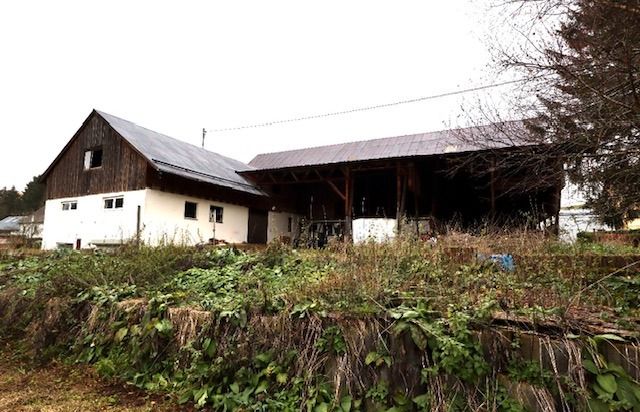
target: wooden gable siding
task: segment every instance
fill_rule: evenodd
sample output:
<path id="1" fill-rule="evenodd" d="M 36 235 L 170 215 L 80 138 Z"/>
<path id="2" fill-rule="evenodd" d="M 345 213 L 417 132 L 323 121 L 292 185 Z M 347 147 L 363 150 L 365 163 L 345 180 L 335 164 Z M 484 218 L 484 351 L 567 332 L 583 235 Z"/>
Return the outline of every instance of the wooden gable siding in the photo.
<path id="1" fill-rule="evenodd" d="M 53 167 L 46 179 L 47 193 L 47 199 L 82 196 L 92 194 L 127 191 L 146 188 L 146 177 L 147 161 L 139 154 L 104 121 L 95 111 L 79 131 L 71 143 Z M 93 169 L 85 170 L 84 165 L 85 150 L 101 147 L 103 151 L 102 167 Z"/>

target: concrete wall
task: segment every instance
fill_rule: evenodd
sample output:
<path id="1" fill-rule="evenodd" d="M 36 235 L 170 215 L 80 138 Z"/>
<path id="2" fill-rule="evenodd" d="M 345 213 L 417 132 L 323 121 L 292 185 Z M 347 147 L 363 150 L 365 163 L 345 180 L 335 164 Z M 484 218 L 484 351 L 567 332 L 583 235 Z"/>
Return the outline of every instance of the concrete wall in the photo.
<path id="1" fill-rule="evenodd" d="M 559 215 L 560 235 L 560 239 L 569 242 L 576 241 L 578 232 L 591 232 L 597 230 L 611 230 L 611 228 L 599 222 L 597 218 L 590 209 L 578 208 L 570 209 L 561 209 Z"/>
<path id="2" fill-rule="evenodd" d="M 268 214 L 267 242 L 270 242 L 283 236 L 285 236 L 292 240 L 299 236 L 300 216 L 294 214 L 281 212 L 274 212 L 270 211 Z M 289 231 L 289 218 L 292 218 L 291 227 L 292 231 Z"/>
<path id="3" fill-rule="evenodd" d="M 83 248 L 90 247 L 95 243 L 119 243 L 135 237 L 136 231 L 137 207 L 141 206 L 143 215 L 146 190 L 139 190 L 122 193 L 109 193 L 76 197 L 47 200 L 45 206 L 45 220 L 42 245 L 43 249 L 52 249 L 64 244 L 75 245 L 78 238 Z M 118 209 L 104 209 L 104 198 L 113 196 L 124 196 L 124 202 L 123 207 Z M 68 201 L 77 201 L 77 210 L 63 210 L 62 204 Z"/>
<path id="4" fill-rule="evenodd" d="M 383 242 L 394 238 L 396 234 L 397 223 L 396 219 L 382 218 L 361 218 L 359 219 L 354 219 L 352 225 L 354 243 L 359 243 L 371 240 L 378 242 Z"/>
<path id="5" fill-rule="evenodd" d="M 147 244 L 154 246 L 167 243 L 192 245 L 208 241 L 214 235 L 214 223 L 209 221 L 209 205 L 224 207 L 223 223 L 215 223 L 215 235 L 216 239 L 234 243 L 246 242 L 248 227 L 248 208 L 221 202 L 214 202 L 207 200 L 148 189 L 136 191 L 103 194 L 48 200 L 45 206 L 45 220 L 42 247 L 50 250 L 63 245 L 71 245 L 75 247 L 77 239 L 81 239 L 81 247 L 85 248 L 107 244 L 118 244 L 136 238 L 137 210 L 140 205 L 141 217 L 141 240 Z M 104 198 L 123 195 L 124 201 L 123 207 L 118 209 L 104 209 Z M 184 218 L 185 200 L 198 204 L 196 219 Z M 77 210 L 62 210 L 62 204 L 69 201 L 77 201 Z"/>
<path id="6" fill-rule="evenodd" d="M 234 205 L 222 202 L 210 201 L 182 195 L 147 189 L 146 193 L 145 212 L 143 216 L 143 233 L 142 238 L 147 244 L 154 245 L 165 243 L 171 243 L 191 245 L 207 241 L 213 237 L 214 223 L 209 221 L 209 210 L 211 205 L 223 207 L 223 223 L 215 223 L 215 239 L 234 243 L 247 242 L 248 224 L 248 207 Z M 196 219 L 184 218 L 185 201 L 197 203 L 197 212 Z"/>

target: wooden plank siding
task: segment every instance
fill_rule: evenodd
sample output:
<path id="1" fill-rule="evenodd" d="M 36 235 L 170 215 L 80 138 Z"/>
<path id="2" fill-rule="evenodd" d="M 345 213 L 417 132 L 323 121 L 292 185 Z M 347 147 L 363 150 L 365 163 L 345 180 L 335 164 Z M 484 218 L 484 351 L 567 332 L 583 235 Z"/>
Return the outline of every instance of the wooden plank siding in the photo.
<path id="1" fill-rule="evenodd" d="M 265 196 L 259 196 L 225 187 L 183 178 L 183 177 L 167 173 L 158 172 L 149 166 L 147 177 L 147 187 L 153 189 L 176 194 L 180 194 L 213 201 L 217 201 L 265 210 L 270 210 L 274 203 L 272 199 Z"/>
<path id="2" fill-rule="evenodd" d="M 93 194 L 128 191 L 146 188 L 147 161 L 138 153 L 98 115 L 94 112 L 77 133 L 50 170 L 46 178 L 47 199 L 82 196 Z M 102 167 L 85 170 L 84 165 L 85 150 L 101 147 L 103 151 Z"/>

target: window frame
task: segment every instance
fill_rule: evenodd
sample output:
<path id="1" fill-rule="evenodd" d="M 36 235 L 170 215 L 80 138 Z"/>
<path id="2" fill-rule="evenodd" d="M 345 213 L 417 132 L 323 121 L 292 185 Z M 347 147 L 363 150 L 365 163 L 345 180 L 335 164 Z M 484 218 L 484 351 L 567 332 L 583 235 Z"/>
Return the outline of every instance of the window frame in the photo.
<path id="1" fill-rule="evenodd" d="M 223 224 L 224 222 L 224 207 L 222 206 L 214 205 L 210 205 L 209 212 L 209 221 L 210 223 Z M 213 218 L 213 213 L 215 210 L 215 222 Z M 220 211 L 220 213 L 217 212 Z"/>
<path id="2" fill-rule="evenodd" d="M 91 148 L 85 150 L 83 162 L 84 170 L 93 170 L 102 168 L 104 159 L 104 152 L 102 146 Z M 95 153 L 100 153 L 99 158 L 99 165 L 93 165 L 96 160 Z"/>
<path id="3" fill-rule="evenodd" d="M 197 220 L 197 213 L 198 203 L 196 202 L 189 201 L 185 201 L 183 214 L 185 219 L 193 220 Z M 193 216 L 187 215 L 188 208 L 187 210 L 188 205 L 193 205 Z"/>
<path id="4" fill-rule="evenodd" d="M 78 208 L 78 204 L 77 200 L 72 200 L 68 201 L 62 201 L 61 203 L 61 207 L 62 211 L 70 211 L 77 210 Z"/>
<path id="5" fill-rule="evenodd" d="M 124 196 L 120 195 L 120 196 L 103 197 L 103 209 L 108 210 L 122 210 L 124 206 Z M 120 203 L 119 207 L 118 203 Z M 110 206 L 107 205 L 110 204 Z"/>

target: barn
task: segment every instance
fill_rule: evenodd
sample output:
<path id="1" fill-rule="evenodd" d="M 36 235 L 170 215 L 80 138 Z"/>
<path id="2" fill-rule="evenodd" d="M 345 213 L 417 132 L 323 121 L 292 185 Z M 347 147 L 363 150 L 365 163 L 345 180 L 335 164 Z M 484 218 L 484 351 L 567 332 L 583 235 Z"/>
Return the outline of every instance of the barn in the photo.
<path id="1" fill-rule="evenodd" d="M 71 247 L 76 248 L 111 246 L 134 240 L 153 245 L 168 243 L 195 244 L 218 240 L 237 242 L 263 243 L 267 241 L 269 197 L 250 181 L 235 172 L 249 169 L 243 163 L 139 126 L 131 122 L 94 109 L 79 129 L 41 177 L 46 184 L 45 222 L 43 234 L 43 248 Z M 287 219 L 273 214 L 272 221 Z"/>
<path id="2" fill-rule="evenodd" d="M 503 224 L 553 227 L 557 220 L 562 180 L 558 178 L 527 180 L 533 173 L 524 160 L 534 157 L 536 148 L 521 142 L 514 143 L 512 136 L 524 130 L 520 121 L 478 127 L 379 139 L 258 155 L 247 164 L 150 130 L 109 114 L 94 109 L 43 175 L 46 191 L 43 248 L 73 247 L 78 248 L 111 246 L 133 241 L 154 245 L 169 243 L 193 244 L 222 241 L 233 243 L 265 243 L 277 238 L 295 241 L 303 232 L 310 243 L 322 244 L 331 238 L 363 240 L 369 237 L 386 238 L 405 231 L 421 237 L 429 236 L 452 222 L 465 229 L 487 220 Z M 549 158 L 543 166 L 554 173 L 562 165 Z M 509 129 L 509 139 L 495 139 Z M 490 134 L 490 140 L 476 137 Z"/>
<path id="3" fill-rule="evenodd" d="M 269 194 L 280 209 L 303 217 L 313 242 L 322 244 L 330 238 L 347 236 L 359 241 L 374 237 L 379 239 L 392 237 L 403 232 L 425 238 L 453 227 L 463 230 L 472 230 L 481 226 L 531 227 L 556 232 L 560 206 L 560 193 L 564 183 L 561 163 L 538 144 L 531 144 L 523 137 L 528 133 L 522 121 L 513 121 L 473 127 L 331 145 L 258 155 L 249 164 L 250 168 L 239 172 Z"/>

